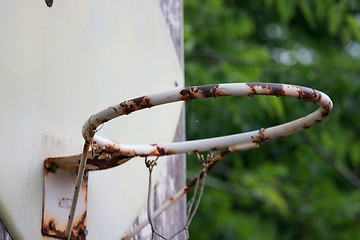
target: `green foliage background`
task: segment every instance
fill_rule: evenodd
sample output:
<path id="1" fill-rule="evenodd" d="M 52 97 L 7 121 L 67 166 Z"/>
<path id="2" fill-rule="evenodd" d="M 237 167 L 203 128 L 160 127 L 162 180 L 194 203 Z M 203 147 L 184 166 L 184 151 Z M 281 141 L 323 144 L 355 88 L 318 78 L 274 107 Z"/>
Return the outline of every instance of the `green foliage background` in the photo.
<path id="1" fill-rule="evenodd" d="M 208 176 L 205 191 L 197 214 L 190 227 L 190 239 L 360 239 L 360 180 L 355 176 L 360 176 L 360 112 L 358 108 L 360 100 L 360 0 L 257 0 L 253 1 L 217 0 L 196 1 L 184 0 L 185 69 L 187 85 L 254 81 L 287 83 L 308 86 L 325 92 L 334 100 L 334 113 L 321 124 L 302 133 L 264 144 L 258 149 L 231 155 L 222 160 Z M 315 109 L 315 105 L 293 99 L 258 97 L 235 97 L 194 101 L 187 105 L 187 139 L 195 139 L 237 133 L 274 125 L 299 117 Z M 188 176 L 201 169 L 196 158 L 188 156 Z"/>

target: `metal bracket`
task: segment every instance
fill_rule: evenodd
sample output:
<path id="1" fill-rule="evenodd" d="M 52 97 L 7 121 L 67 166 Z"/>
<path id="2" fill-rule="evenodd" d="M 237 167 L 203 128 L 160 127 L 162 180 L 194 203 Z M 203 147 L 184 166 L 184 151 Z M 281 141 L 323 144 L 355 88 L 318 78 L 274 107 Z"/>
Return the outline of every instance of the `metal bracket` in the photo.
<path id="1" fill-rule="evenodd" d="M 64 239 L 68 219 L 75 187 L 76 178 L 81 155 L 74 155 L 74 156 L 47 158 L 44 162 L 44 186 L 43 213 L 42 234 L 56 238 Z M 87 204 L 87 188 L 89 171 L 93 171 L 106 169 L 118 166 L 128 161 L 133 157 L 123 156 L 113 156 L 112 152 L 100 150 L 98 152 L 94 150 L 94 151 L 88 154 L 87 163 L 80 191 L 71 234 L 71 239 L 86 239 L 87 231 L 86 226 Z"/>
<path id="2" fill-rule="evenodd" d="M 65 169 L 58 165 L 57 162 L 50 158 L 44 162 L 44 191 L 43 214 L 42 234 L 53 237 L 64 239 L 67 223 L 75 186 L 76 172 Z M 86 229 L 87 194 L 88 172 L 85 172 L 81 188 L 77 205 L 71 237 L 71 239 L 86 239 L 87 230 Z"/>

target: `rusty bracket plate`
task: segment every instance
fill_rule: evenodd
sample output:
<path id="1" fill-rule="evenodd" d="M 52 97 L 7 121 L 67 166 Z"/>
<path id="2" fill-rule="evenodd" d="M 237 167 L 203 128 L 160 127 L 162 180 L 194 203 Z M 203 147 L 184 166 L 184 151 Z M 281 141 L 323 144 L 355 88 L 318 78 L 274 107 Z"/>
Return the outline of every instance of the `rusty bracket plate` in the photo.
<path id="1" fill-rule="evenodd" d="M 44 162 L 44 189 L 43 212 L 42 234 L 56 238 L 64 239 L 69 214 L 75 187 L 76 173 L 67 169 L 63 168 L 50 158 Z M 71 235 L 71 239 L 86 239 L 87 232 L 86 227 L 87 196 L 88 171 L 86 171 L 83 179 L 76 210 L 73 227 Z"/>

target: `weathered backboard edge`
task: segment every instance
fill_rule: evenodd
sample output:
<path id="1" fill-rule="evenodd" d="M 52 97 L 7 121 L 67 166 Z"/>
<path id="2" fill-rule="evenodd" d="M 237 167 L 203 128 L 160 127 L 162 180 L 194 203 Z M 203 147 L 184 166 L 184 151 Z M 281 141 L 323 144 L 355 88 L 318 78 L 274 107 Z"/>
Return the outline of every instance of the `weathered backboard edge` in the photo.
<path id="1" fill-rule="evenodd" d="M 166 165 L 157 182 L 155 188 L 151 197 L 154 202 L 152 206 L 153 210 L 157 209 L 160 205 L 173 195 L 179 189 L 184 186 L 186 179 L 186 155 L 172 155 L 167 161 Z M 160 6 L 164 16 L 170 34 L 182 68 L 184 71 L 183 38 L 183 0 L 160 0 Z M 155 228 L 165 236 L 170 236 L 184 227 L 186 222 L 186 198 L 182 198 L 167 210 L 154 221 Z M 184 141 L 186 137 L 185 124 L 185 108 L 183 108 L 178 124 L 174 140 L 174 142 L 180 141 Z M 140 232 L 134 239 L 151 239 L 151 231 L 149 227 L 147 227 Z M 133 228 L 147 218 L 146 206 L 145 205 L 131 228 Z M 175 240 L 185 239 L 185 231 L 172 238 Z"/>

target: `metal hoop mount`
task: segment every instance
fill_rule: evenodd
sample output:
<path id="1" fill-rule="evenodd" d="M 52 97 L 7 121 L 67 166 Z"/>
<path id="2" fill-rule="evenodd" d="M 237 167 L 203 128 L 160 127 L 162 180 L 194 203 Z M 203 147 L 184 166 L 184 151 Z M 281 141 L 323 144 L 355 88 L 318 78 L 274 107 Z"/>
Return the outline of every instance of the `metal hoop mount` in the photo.
<path id="1" fill-rule="evenodd" d="M 286 84 L 268 83 L 231 83 L 188 87 L 140 97 L 125 101 L 94 114 L 85 122 L 82 131 L 85 142 L 82 154 L 69 157 L 48 158 L 44 164 L 45 179 L 43 232 L 48 235 L 65 237 L 69 239 L 73 236 L 77 237 L 82 232 L 76 229 L 86 229 L 86 203 L 81 204 L 81 213 L 75 212 L 79 195 L 86 196 L 87 192 L 86 184 L 82 182 L 85 171 L 100 170 L 117 166 L 122 164 L 136 156 L 159 156 L 225 149 L 230 152 L 254 148 L 269 140 L 287 136 L 303 130 L 323 121 L 331 112 L 333 108 L 333 104 L 331 100 L 326 94 L 314 89 L 306 87 Z M 101 137 L 96 133 L 99 126 L 115 118 L 143 109 L 179 101 L 189 101 L 204 98 L 215 98 L 227 96 L 253 96 L 256 95 L 265 95 L 297 98 L 320 105 L 317 110 L 303 117 L 274 127 L 264 128 L 248 132 L 219 137 L 189 141 L 159 144 L 137 145 L 123 144 Z M 71 207 L 66 209 L 51 209 L 53 204 L 46 202 L 51 188 L 55 185 L 53 181 L 47 181 L 46 179 L 53 179 L 48 175 L 56 175 L 58 167 L 63 177 L 64 171 L 69 172 L 72 177 L 77 173 L 74 195 L 71 200 Z M 63 228 L 55 228 L 51 225 L 54 221 L 51 212 L 55 212 L 57 216 L 59 211 L 66 212 L 61 214 L 69 217 L 65 232 L 64 222 L 67 217 L 63 218 L 62 223 L 57 225 Z M 88 154 L 91 146 L 93 147 L 92 155 Z M 67 191 L 74 191 L 74 184 Z M 81 223 L 77 220 L 73 228 L 74 219 L 80 219 Z"/>

